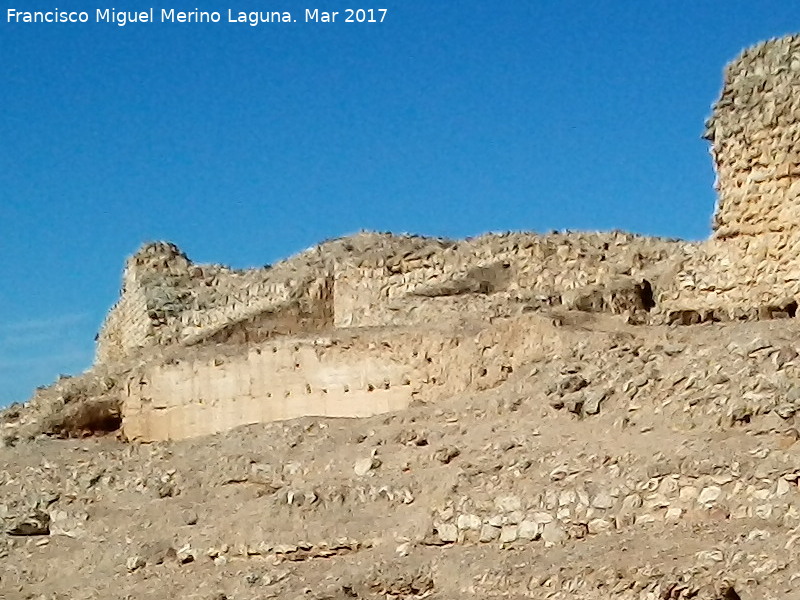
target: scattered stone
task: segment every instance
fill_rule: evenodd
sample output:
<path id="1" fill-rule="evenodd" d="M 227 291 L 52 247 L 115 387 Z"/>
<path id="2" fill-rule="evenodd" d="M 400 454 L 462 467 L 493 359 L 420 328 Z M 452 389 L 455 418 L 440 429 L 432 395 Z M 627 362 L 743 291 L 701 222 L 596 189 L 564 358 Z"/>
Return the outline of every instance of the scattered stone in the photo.
<path id="1" fill-rule="evenodd" d="M 133 572 L 145 566 L 146 562 L 144 558 L 138 555 L 136 555 L 128 558 L 126 562 L 126 567 L 129 572 Z"/>
<path id="2" fill-rule="evenodd" d="M 583 394 L 579 393 L 575 393 L 564 399 L 564 405 L 570 413 L 580 416 L 583 412 L 584 400 Z"/>
<path id="3" fill-rule="evenodd" d="M 176 552 L 177 559 L 180 564 L 186 564 L 195 561 L 196 553 L 188 543 Z"/>
<path id="4" fill-rule="evenodd" d="M 587 415 L 596 415 L 600 413 L 601 406 L 608 396 L 608 391 L 594 391 L 584 394 L 583 413 Z"/>
<path id="5" fill-rule="evenodd" d="M 582 390 L 590 384 L 581 376 L 577 374 L 572 374 L 562 379 L 558 385 L 558 390 L 562 395 Z"/>
<path id="6" fill-rule="evenodd" d="M 50 535 L 59 535 L 72 538 L 77 538 L 81 537 L 85 534 L 86 526 L 86 522 L 89 517 L 87 513 L 82 511 L 73 513 L 58 509 L 50 511 Z"/>
<path id="7" fill-rule="evenodd" d="M 448 446 L 437 449 L 434 454 L 434 458 L 440 462 L 444 464 L 449 464 L 452 460 L 460 455 L 460 451 L 457 447 L 453 446 Z"/>
<path id="8" fill-rule="evenodd" d="M 144 544 L 140 549 L 140 554 L 148 564 L 157 565 L 162 564 L 168 560 L 174 560 L 178 557 L 171 541 L 164 539 L 160 539 Z"/>
<path id="9" fill-rule="evenodd" d="M 156 487 L 156 493 L 157 497 L 162 499 L 167 498 L 174 497 L 177 493 L 177 489 L 175 485 L 172 481 L 168 481 L 164 482 L 159 482 Z"/>
<path id="10" fill-rule="evenodd" d="M 361 476 L 365 476 L 371 471 L 380 467 L 382 463 L 377 457 L 370 457 L 357 460 L 354 466 L 354 471 L 356 475 Z"/>
<path id="11" fill-rule="evenodd" d="M 44 511 L 36 510 L 25 516 L 18 519 L 8 528 L 7 533 L 12 536 L 37 536 L 50 534 L 50 515 Z"/>
<path id="12" fill-rule="evenodd" d="M 411 542 L 405 542 L 399 545 L 398 545 L 395 551 L 399 557 L 404 557 L 409 555 L 411 550 L 412 546 Z"/>

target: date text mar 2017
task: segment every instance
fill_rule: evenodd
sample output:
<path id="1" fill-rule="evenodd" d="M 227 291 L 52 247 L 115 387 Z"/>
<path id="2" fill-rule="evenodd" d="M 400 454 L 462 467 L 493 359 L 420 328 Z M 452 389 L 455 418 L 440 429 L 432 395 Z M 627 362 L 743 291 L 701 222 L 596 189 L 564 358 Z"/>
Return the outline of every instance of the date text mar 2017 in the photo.
<path id="1" fill-rule="evenodd" d="M 305 9 L 305 22 L 326 23 L 344 22 L 349 23 L 382 23 L 385 19 L 389 9 L 346 9 L 342 11 L 321 11 L 318 9 Z"/>

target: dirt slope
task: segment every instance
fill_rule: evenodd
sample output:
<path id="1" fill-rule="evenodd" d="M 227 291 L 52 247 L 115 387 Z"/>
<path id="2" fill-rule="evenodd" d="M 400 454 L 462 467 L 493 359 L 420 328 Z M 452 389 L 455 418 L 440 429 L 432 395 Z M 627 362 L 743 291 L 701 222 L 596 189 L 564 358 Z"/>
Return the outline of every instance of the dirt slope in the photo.
<path id="1" fill-rule="evenodd" d="M 798 438 L 794 413 L 800 409 L 799 327 L 793 320 L 671 328 L 626 325 L 617 317 L 561 320 L 565 352 L 517 368 L 500 387 L 365 420 L 308 419 L 242 428 L 225 434 L 183 442 L 134 445 L 113 438 L 13 440 L 0 449 L 0 514 L 6 531 L 0 538 L 0 597 L 10 599 L 147 598 L 249 599 L 274 598 L 514 598 L 759 599 L 795 597 L 800 526 Z"/>

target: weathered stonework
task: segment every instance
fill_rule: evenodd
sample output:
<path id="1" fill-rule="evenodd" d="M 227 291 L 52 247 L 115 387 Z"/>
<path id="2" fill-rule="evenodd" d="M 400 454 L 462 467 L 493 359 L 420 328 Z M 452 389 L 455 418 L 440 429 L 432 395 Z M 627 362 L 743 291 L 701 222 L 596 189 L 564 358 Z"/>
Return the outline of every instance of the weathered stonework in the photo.
<path id="1" fill-rule="evenodd" d="M 217 266 L 195 265 L 172 244 L 158 243 L 145 246 L 126 263 L 122 298 L 110 314 L 98 338 L 98 369 L 128 364 L 125 384 L 120 391 L 124 431 L 131 440 L 179 438 L 218 432 L 238 425 L 303 416 L 365 416 L 405 407 L 413 400 L 430 401 L 453 393 L 496 386 L 521 363 L 553 346 L 551 318 L 538 313 L 560 309 L 617 314 L 643 320 L 653 307 L 652 282 L 692 246 L 682 242 L 644 238 L 616 232 L 607 234 L 494 234 L 460 242 L 364 233 L 327 243 L 265 270 L 235 271 Z"/>
<path id="2" fill-rule="evenodd" d="M 683 242 L 645 238 L 622 233 L 536 235 L 524 233 L 490 235 L 459 242 L 393 235 L 363 234 L 326 243 L 271 268 L 237 271 L 214 265 L 195 265 L 172 244 L 158 243 L 146 245 L 127 262 L 121 299 L 110 313 L 98 338 L 98 363 L 118 361 L 149 348 L 217 341 L 238 331 L 249 333 L 248 342 L 277 335 L 349 327 L 403 326 L 426 322 L 432 315 L 459 317 L 466 305 L 496 317 L 552 305 L 614 313 L 649 311 L 644 283 L 659 278 L 666 267 L 687 254 L 692 245 Z"/>
<path id="3" fill-rule="evenodd" d="M 707 319 L 743 319 L 765 317 L 780 311 L 793 316 L 800 290 L 800 103 L 800 36 L 792 36 L 762 43 L 745 51 L 726 68 L 722 93 L 707 124 L 705 136 L 712 144 L 711 151 L 717 176 L 718 203 L 714 218 L 712 238 L 689 259 L 662 298 L 664 305 L 675 311 L 687 309 L 702 312 Z"/>
<path id="4" fill-rule="evenodd" d="M 132 440 L 178 439 L 228 430 L 239 425 L 288 419 L 303 416 L 364 417 L 405 408 L 414 400 L 428 402 L 466 391 L 495 388 L 520 366 L 532 360 L 540 360 L 562 346 L 554 325 L 547 319 L 532 315 L 505 321 L 489 330 L 450 332 L 439 329 L 341 330 L 322 337 L 286 336 L 243 347 L 239 345 L 209 345 L 181 353 L 174 351 L 131 369 L 121 390 L 125 435 Z"/>
<path id="5" fill-rule="evenodd" d="M 160 242 L 144 246 L 126 263 L 121 296 L 98 336 L 96 369 L 127 381 L 115 390 L 122 408 L 124 430 L 131 439 L 162 439 L 207 434 L 243 424 L 305 415 L 362 416 L 405 407 L 413 400 L 431 401 L 444 395 L 498 384 L 505 369 L 518 368 L 520 361 L 559 343 L 541 323 L 558 322 L 557 311 L 619 315 L 630 324 L 692 324 L 707 321 L 795 316 L 800 284 L 800 36 L 766 42 L 746 51 L 726 69 L 723 91 L 707 124 L 706 138 L 711 142 L 719 196 L 712 239 L 699 244 L 620 233 L 490 234 L 462 241 L 365 233 L 323 243 L 274 266 L 248 270 L 195 264 L 174 245 Z"/>

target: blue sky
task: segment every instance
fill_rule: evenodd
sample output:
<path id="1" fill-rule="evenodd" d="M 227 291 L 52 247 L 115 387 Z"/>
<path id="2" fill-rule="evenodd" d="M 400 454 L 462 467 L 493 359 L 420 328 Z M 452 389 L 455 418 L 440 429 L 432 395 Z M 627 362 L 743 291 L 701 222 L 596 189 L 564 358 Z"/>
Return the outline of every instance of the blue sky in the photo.
<path id="1" fill-rule="evenodd" d="M 91 365 L 94 335 L 118 294 L 123 259 L 145 241 L 164 239 L 177 243 L 192 259 L 246 267 L 272 262 L 326 239 L 365 229 L 459 237 L 495 230 L 614 229 L 697 240 L 707 236 L 714 202 L 713 173 L 701 128 L 720 89 L 723 65 L 750 44 L 799 29 L 793 2 L 573 1 L 386 0 L 376 5 L 313 0 L 164 3 L 75 1 L 50 4 L 28 1 L 19 10 L 88 10 L 93 20 L 96 8 L 203 10 L 270 10 L 291 10 L 298 23 L 250 26 L 231 24 L 8 24 L 4 7 L 0 22 L 0 404 L 23 399 L 61 373 L 77 373 Z M 344 11 L 348 6 L 389 9 L 384 24 L 303 24 L 304 8 Z"/>

